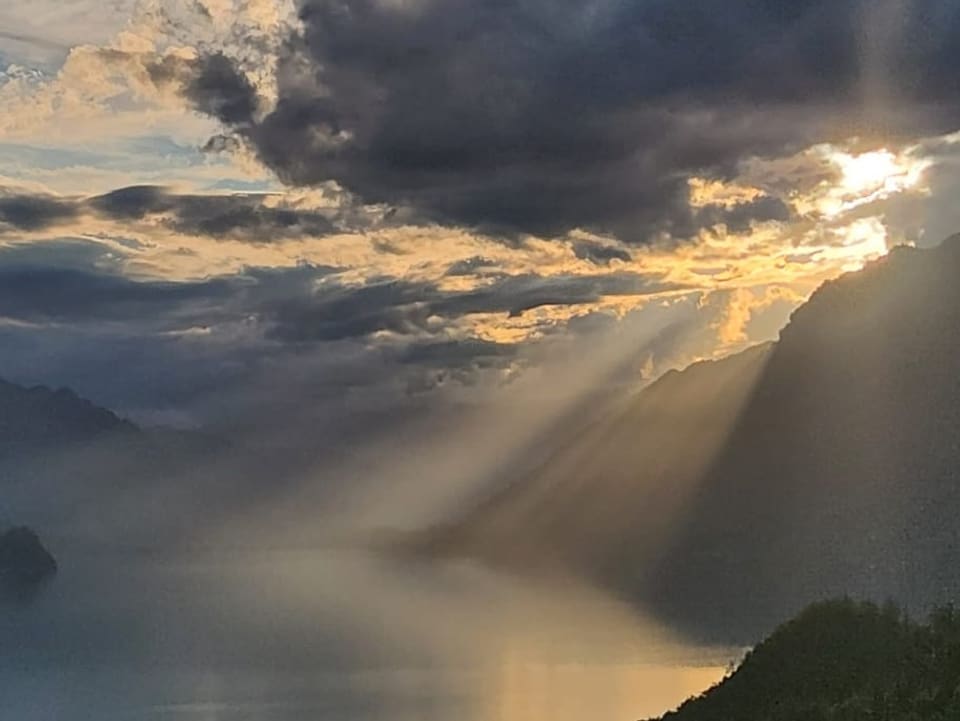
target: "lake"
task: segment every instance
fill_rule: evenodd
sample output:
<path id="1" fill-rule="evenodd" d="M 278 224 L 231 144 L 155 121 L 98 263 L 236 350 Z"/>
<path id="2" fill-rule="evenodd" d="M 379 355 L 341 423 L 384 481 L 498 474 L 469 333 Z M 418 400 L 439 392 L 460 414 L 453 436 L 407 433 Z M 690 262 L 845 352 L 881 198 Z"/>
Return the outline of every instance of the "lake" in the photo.
<path id="1" fill-rule="evenodd" d="M 61 574 L 31 607 L 5 609 L 0 624 L 0 690 L 6 718 L 34 721 L 450 721 L 630 721 L 661 713 L 717 681 L 738 651 L 689 645 L 635 610 L 575 582 L 533 582 L 498 574 L 469 563 L 433 564 L 402 562 L 356 551 L 289 550 L 207 553 L 174 559 L 132 554 L 124 556 L 61 553 Z"/>

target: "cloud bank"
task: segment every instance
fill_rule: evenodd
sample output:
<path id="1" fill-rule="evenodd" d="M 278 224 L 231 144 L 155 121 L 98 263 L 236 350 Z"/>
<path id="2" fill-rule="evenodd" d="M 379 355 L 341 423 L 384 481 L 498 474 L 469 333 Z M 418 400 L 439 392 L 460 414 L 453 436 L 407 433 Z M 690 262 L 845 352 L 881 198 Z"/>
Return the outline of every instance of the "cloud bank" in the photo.
<path id="1" fill-rule="evenodd" d="M 424 218 L 461 225 L 553 237 L 578 228 L 643 243 L 664 235 L 687 239 L 717 219 L 691 207 L 688 180 L 696 175 L 729 180 L 747 158 L 785 156 L 812 144 L 881 135 L 887 140 L 953 130 L 960 93 L 955 75 L 960 14 L 953 2 L 927 0 L 908 3 L 805 0 L 790 4 L 738 1 L 711 9 L 691 0 L 634 3 L 513 0 L 497 3 L 457 1 L 300 0 L 300 27 L 291 31 L 276 62 L 276 99 L 263 99 L 241 67 L 222 53 L 203 54 L 173 70 L 158 65 L 157 77 L 180 75 L 182 92 L 198 110 L 219 120 L 286 184 L 301 186 L 334 181 L 369 202 L 412 208 Z M 734 225 L 786 217 L 784 203 L 767 196 L 729 210 Z"/>

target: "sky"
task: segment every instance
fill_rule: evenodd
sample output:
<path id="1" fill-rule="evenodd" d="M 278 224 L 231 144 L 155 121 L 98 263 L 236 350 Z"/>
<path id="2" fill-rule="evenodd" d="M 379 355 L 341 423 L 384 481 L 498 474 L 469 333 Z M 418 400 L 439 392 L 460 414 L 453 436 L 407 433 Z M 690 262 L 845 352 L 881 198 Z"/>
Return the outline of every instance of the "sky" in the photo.
<path id="1" fill-rule="evenodd" d="M 906 243 L 929 247 L 960 229 L 960 207 L 953 200 L 960 181 L 960 7 L 950 0 L 725 0 L 552 0 L 6 0 L 0 20 L 0 375 L 19 382 L 68 386 L 143 423 L 231 429 L 279 418 L 338 425 L 393 409 L 468 404 L 533 384 L 571 398 L 589 388 L 634 389 L 666 370 L 775 338 L 792 310 L 822 283 Z"/>

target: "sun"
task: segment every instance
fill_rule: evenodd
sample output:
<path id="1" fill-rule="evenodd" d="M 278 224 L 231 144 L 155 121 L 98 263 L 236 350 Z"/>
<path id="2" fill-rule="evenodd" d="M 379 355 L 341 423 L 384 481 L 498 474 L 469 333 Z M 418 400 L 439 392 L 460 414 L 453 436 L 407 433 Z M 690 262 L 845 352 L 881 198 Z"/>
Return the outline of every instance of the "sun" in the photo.
<path id="1" fill-rule="evenodd" d="M 873 201 L 884 199 L 892 195 L 917 187 L 930 162 L 904 153 L 896 153 L 884 148 L 857 154 L 831 149 L 825 155 L 839 172 L 839 178 L 823 199 L 821 210 L 829 217 L 835 217 L 847 211 Z"/>
<path id="2" fill-rule="evenodd" d="M 853 153 L 837 146 L 823 145 L 815 150 L 827 164 L 833 168 L 832 178 L 822 183 L 814 197 L 812 208 L 819 217 L 821 230 L 826 240 L 818 255 L 821 259 L 837 265 L 844 271 L 857 270 L 870 261 L 885 255 L 891 244 L 883 218 L 883 207 L 874 204 L 905 192 L 924 192 L 923 175 L 930 166 L 930 161 L 911 148 L 896 151 L 883 147 L 861 153 Z"/>
<path id="3" fill-rule="evenodd" d="M 849 194 L 868 194 L 885 187 L 898 185 L 906 173 L 906 169 L 900 166 L 895 155 L 886 149 L 864 153 L 856 156 L 839 152 L 833 159 L 842 172 L 840 187 Z"/>

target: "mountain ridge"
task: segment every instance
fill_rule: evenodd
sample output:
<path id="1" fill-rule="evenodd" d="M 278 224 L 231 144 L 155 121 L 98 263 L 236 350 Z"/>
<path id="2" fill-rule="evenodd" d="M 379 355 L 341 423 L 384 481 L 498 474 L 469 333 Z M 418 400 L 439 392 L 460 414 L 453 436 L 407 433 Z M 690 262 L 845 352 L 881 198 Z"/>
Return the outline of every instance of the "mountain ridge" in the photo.
<path id="1" fill-rule="evenodd" d="M 0 408 L 4 409 L 0 417 L 0 448 L 16 445 L 38 445 L 86 442 L 110 433 L 134 434 L 139 432 L 139 428 L 131 422 L 121 418 L 111 411 L 77 395 L 74 391 L 66 388 L 53 389 L 42 385 L 28 387 L 0 378 Z"/>
<path id="2" fill-rule="evenodd" d="M 0 378 L 0 487 L 3 502 L 0 511 L 9 519 L 43 531 L 44 536 L 70 549 L 82 542 L 93 548 L 111 545 L 175 548 L 197 524 L 196 519 L 219 509 L 236 468 L 224 466 L 230 444 L 217 437 L 197 432 L 158 428 L 143 428 L 67 388 L 54 389 L 41 385 L 28 387 Z M 173 512 L 167 499 L 193 497 L 192 506 Z"/>
<path id="3" fill-rule="evenodd" d="M 763 633 L 807 603 L 829 597 L 895 598 L 912 611 L 923 611 L 960 595 L 960 539 L 953 519 L 960 511 L 960 353 L 960 286 L 960 239 L 955 235 L 934 249 L 895 248 L 885 257 L 823 285 L 794 314 L 775 345 L 667 375 L 640 394 L 632 408 L 587 438 L 562 450 L 540 470 L 444 526 L 427 532 L 421 545 L 433 553 L 476 556 L 495 563 L 523 566 L 561 565 L 590 576 L 614 592 L 643 605 L 694 637 L 742 643 Z"/>

